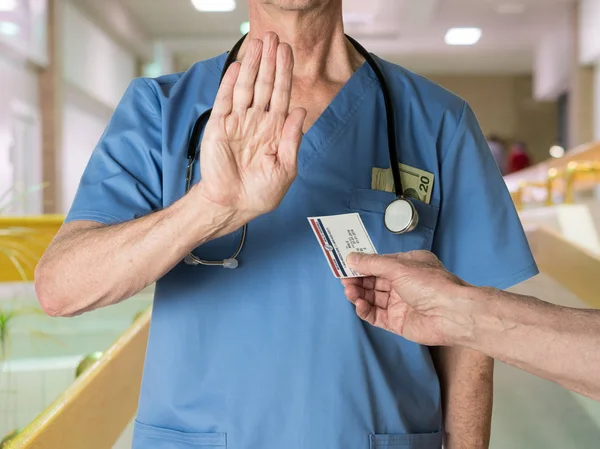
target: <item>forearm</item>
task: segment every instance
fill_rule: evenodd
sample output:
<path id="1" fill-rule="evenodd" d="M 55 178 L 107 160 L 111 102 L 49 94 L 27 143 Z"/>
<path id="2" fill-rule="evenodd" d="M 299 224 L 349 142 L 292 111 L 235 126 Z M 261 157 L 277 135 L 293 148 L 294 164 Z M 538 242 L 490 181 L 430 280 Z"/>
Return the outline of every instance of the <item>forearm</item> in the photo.
<path id="1" fill-rule="evenodd" d="M 76 229 L 62 236 L 58 235 L 36 268 L 36 290 L 42 306 L 50 315 L 68 316 L 119 302 L 132 296 L 161 277 L 183 259 L 188 252 L 199 245 L 236 229 L 236 218 L 211 204 L 202 203 L 202 197 L 193 191 L 168 208 L 120 225 Z"/>
<path id="2" fill-rule="evenodd" d="M 478 289 L 468 288 L 467 300 L 469 305 L 471 330 L 463 335 L 458 343 L 486 353 L 493 357 L 542 377 L 552 380 L 569 389 L 591 397 L 600 400 L 600 315 L 600 311 L 565 308 L 546 303 L 531 297 L 516 295 L 489 289 Z"/>
<path id="3" fill-rule="evenodd" d="M 438 347 L 431 350 L 436 369 L 440 378 L 443 404 L 444 426 L 444 449 L 488 449 L 490 437 L 493 390 L 493 359 L 471 350 L 457 347 Z"/>

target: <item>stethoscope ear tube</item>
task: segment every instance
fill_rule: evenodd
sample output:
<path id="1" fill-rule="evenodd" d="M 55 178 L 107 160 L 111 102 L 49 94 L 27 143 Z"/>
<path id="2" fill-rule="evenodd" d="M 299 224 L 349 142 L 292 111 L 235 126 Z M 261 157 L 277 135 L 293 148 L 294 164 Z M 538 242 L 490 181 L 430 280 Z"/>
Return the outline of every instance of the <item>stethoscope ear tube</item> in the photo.
<path id="1" fill-rule="evenodd" d="M 347 39 L 364 58 L 375 74 L 379 82 L 383 94 L 386 112 L 386 119 L 390 167 L 394 182 L 394 188 L 397 198 L 389 204 L 385 212 L 384 219 L 385 227 L 394 234 L 400 234 L 412 231 L 418 223 L 418 214 L 412 202 L 404 198 L 397 151 L 395 114 L 390 92 L 384 76 L 377 63 L 368 51 L 352 38 L 346 35 Z M 188 145 L 187 154 L 186 179 L 186 195 L 191 188 L 193 165 L 200 143 L 202 133 L 210 117 L 212 110 L 211 108 L 200 115 L 194 124 Z M 247 225 L 243 225 L 241 238 L 235 253 L 231 258 L 220 261 L 211 261 L 203 260 L 191 253 L 184 259 L 185 263 L 191 265 L 219 265 L 228 268 L 237 268 L 237 257 L 243 248 L 247 233 Z M 236 60 L 238 52 L 247 36 L 245 34 L 230 51 L 221 74 L 221 81 L 231 64 Z"/>
<path id="2" fill-rule="evenodd" d="M 401 180 L 400 169 L 398 157 L 396 137 L 396 128 L 395 113 L 389 87 L 383 74 L 379 66 L 371 54 L 355 40 L 351 37 L 347 35 L 345 36 L 366 61 L 375 74 L 379 82 L 384 101 L 386 113 L 386 121 L 388 146 L 390 167 L 393 177 L 395 194 L 399 198 L 403 197 L 403 188 Z"/>

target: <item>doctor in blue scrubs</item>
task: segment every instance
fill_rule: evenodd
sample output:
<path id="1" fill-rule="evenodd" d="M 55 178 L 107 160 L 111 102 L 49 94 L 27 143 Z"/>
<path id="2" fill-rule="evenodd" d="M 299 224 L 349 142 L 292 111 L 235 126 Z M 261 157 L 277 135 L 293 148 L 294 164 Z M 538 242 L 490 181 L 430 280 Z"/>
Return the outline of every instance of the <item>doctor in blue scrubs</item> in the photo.
<path id="1" fill-rule="evenodd" d="M 398 159 L 404 164 L 433 174 L 433 188 L 430 201 L 413 201 L 420 219 L 414 231 L 399 236 L 386 230 L 382 215 L 395 193 L 372 189 L 372 168 L 389 168 L 385 107 L 381 86 L 371 68 L 343 35 L 342 0 L 249 0 L 251 31 L 221 83 L 227 53 L 194 65 L 185 73 L 133 80 L 93 153 L 66 222 L 36 269 L 36 287 L 42 307 L 50 315 L 69 316 L 123 301 L 156 281 L 154 306 L 133 445 L 137 449 L 227 448 L 232 449 L 393 449 L 485 448 L 489 440 L 493 368 L 492 360 L 467 348 L 426 348 L 361 321 L 330 270 L 307 221 L 307 217 L 358 212 L 379 253 L 393 253 L 421 249 L 433 251 L 449 269 L 472 284 L 506 288 L 537 273 L 520 222 L 472 110 L 461 98 L 401 67 L 376 58 L 389 87 L 396 116 Z M 195 121 L 213 107 L 212 113 L 201 137 L 201 150 L 193 163 L 189 190 L 186 194 L 186 156 Z M 184 263 L 192 250 L 194 260 L 221 261 L 235 254 L 242 238 L 246 238 L 237 269 Z"/>

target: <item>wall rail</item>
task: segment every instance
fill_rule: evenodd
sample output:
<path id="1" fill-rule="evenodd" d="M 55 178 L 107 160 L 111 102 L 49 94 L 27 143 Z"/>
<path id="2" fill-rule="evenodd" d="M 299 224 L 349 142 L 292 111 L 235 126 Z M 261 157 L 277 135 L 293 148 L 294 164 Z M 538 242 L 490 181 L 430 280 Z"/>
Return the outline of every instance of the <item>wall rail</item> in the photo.
<path id="1" fill-rule="evenodd" d="M 138 318 L 134 323 L 103 355 L 95 364 L 88 369 L 30 425 L 14 439 L 9 442 L 5 449 L 106 449 L 113 446 L 126 427 L 134 417 L 137 407 L 150 321 L 151 311 Z"/>
<path id="2" fill-rule="evenodd" d="M 567 240 L 555 231 L 542 227 L 538 227 L 527 231 L 528 240 L 536 261 L 541 272 L 549 275 L 591 307 L 600 309 L 600 257 L 593 253 Z"/>

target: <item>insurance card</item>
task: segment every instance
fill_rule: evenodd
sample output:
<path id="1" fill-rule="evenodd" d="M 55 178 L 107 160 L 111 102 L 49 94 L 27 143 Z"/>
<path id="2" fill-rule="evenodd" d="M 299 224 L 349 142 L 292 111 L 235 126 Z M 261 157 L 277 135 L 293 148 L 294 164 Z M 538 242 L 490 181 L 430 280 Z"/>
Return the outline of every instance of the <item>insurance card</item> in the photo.
<path id="1" fill-rule="evenodd" d="M 362 277 L 346 265 L 346 258 L 350 253 L 355 252 L 367 253 L 372 254 L 377 252 L 358 213 L 349 214 L 308 218 L 310 224 L 329 265 L 335 277 L 340 278 L 347 278 Z"/>

